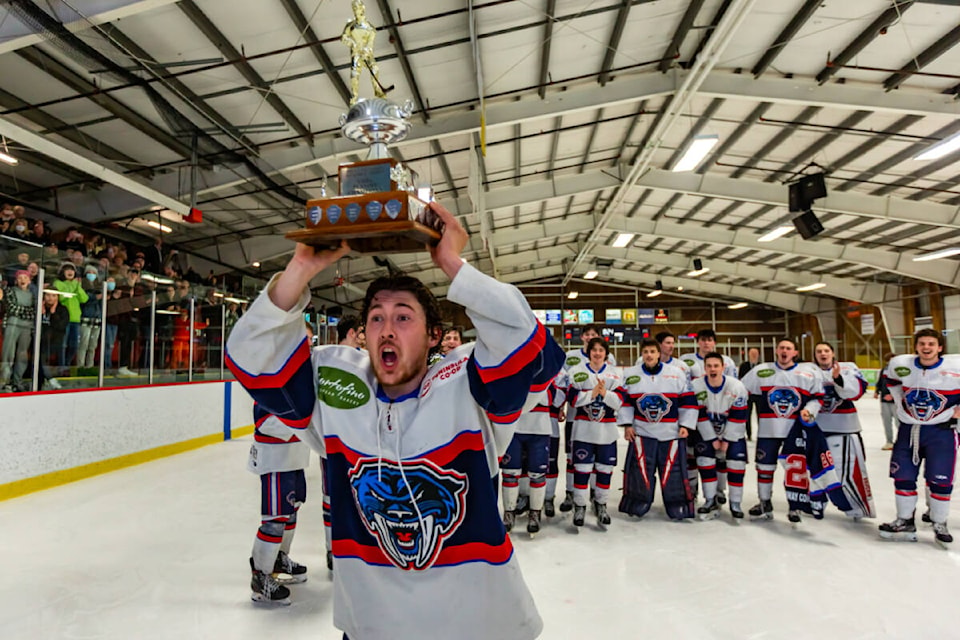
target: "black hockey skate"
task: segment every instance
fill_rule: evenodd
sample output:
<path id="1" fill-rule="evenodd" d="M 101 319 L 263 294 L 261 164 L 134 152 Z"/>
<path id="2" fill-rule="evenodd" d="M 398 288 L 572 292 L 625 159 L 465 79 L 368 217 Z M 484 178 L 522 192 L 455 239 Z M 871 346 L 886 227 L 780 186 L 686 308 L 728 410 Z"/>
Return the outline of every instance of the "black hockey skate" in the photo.
<path id="1" fill-rule="evenodd" d="M 521 515 L 527 512 L 529 508 L 529 495 L 519 495 L 518 498 L 515 510 L 516 515 Z"/>
<path id="2" fill-rule="evenodd" d="M 884 523 L 879 526 L 879 534 L 881 538 L 889 540 L 917 542 L 917 536 L 914 518 L 905 519 L 899 518 L 889 523 Z"/>
<path id="3" fill-rule="evenodd" d="M 711 520 L 717 518 L 719 514 L 720 506 L 718 498 L 714 497 L 706 500 L 704 504 L 697 509 L 698 518 L 702 521 Z"/>
<path id="4" fill-rule="evenodd" d="M 727 498 L 722 490 L 718 490 L 716 494 L 716 500 L 717 504 L 721 506 L 727 503 Z"/>
<path id="5" fill-rule="evenodd" d="M 597 518 L 597 523 L 600 528 L 605 530 L 611 523 L 611 519 L 607 509 L 607 505 L 605 503 L 601 503 L 594 501 L 594 511 Z"/>
<path id="6" fill-rule="evenodd" d="M 512 529 L 514 525 L 515 521 L 515 511 L 509 511 L 504 510 L 503 523 L 505 530 L 509 533 Z"/>
<path id="7" fill-rule="evenodd" d="M 945 549 L 949 549 L 953 541 L 953 537 L 949 532 L 946 523 L 939 523 L 933 522 L 933 530 L 935 534 L 935 539 L 938 544 Z"/>
<path id="8" fill-rule="evenodd" d="M 562 512 L 567 512 L 571 511 L 574 507 L 573 496 L 572 492 L 567 491 L 564 499 L 561 503 L 558 509 Z"/>
<path id="9" fill-rule="evenodd" d="M 251 584 L 251 601 L 258 602 L 282 605 L 287 606 L 291 604 L 289 598 L 290 592 L 288 588 L 282 585 L 271 575 L 257 570 L 254 565 L 253 559 L 250 557 L 250 565 L 252 573 Z"/>
<path id="10" fill-rule="evenodd" d="M 296 562 L 291 559 L 288 554 L 280 550 L 276 559 L 273 573 L 278 582 L 282 584 L 301 583 L 307 581 L 307 567 Z"/>
<path id="11" fill-rule="evenodd" d="M 773 508 L 772 501 L 768 500 L 761 500 L 760 503 L 750 508 L 749 513 L 752 520 L 773 520 Z"/>
<path id="12" fill-rule="evenodd" d="M 539 510 L 530 509 L 528 512 L 528 519 L 526 529 L 531 538 L 532 538 L 540 531 L 541 511 Z"/>
<path id="13" fill-rule="evenodd" d="M 787 516 L 789 521 L 794 524 L 798 524 L 802 521 L 801 514 L 800 510 L 789 510 Z"/>
<path id="14" fill-rule="evenodd" d="M 551 518 L 555 516 L 554 498 L 550 497 L 545 500 L 543 510 L 543 516 Z"/>
<path id="15" fill-rule="evenodd" d="M 585 520 L 586 506 L 574 505 L 573 525 L 578 528 L 584 525 Z"/>
<path id="16" fill-rule="evenodd" d="M 741 508 L 741 503 L 737 502 L 730 501 L 730 510 L 731 514 L 734 519 L 744 519 L 744 513 Z"/>
<path id="17" fill-rule="evenodd" d="M 922 514 L 921 518 L 922 522 L 928 524 L 933 524 L 933 522 L 930 516 L 930 510 L 928 509 Z"/>
<path id="18" fill-rule="evenodd" d="M 332 551 L 327 550 L 326 555 L 326 562 L 328 570 L 332 572 L 334 570 L 333 565 L 333 558 Z"/>

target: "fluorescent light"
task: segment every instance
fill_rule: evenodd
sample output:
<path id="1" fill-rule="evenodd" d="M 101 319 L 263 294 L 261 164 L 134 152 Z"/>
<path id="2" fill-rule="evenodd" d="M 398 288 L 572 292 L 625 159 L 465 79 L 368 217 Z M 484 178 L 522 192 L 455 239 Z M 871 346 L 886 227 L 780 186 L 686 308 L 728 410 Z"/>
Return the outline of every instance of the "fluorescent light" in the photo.
<path id="1" fill-rule="evenodd" d="M 727 308 L 733 310 L 745 308 L 749 305 L 748 304 L 744 302 L 738 302 L 740 303 L 736 303 L 728 305 Z"/>
<path id="2" fill-rule="evenodd" d="M 8 154 L 9 153 L 0 152 L 0 161 L 15 166 L 19 164 L 18 159 Z"/>
<path id="3" fill-rule="evenodd" d="M 619 233 L 613 243 L 611 247 L 618 248 L 623 248 L 627 246 L 633 239 L 635 234 L 631 233 Z"/>
<path id="4" fill-rule="evenodd" d="M 710 267 L 702 267 L 702 268 L 689 271 L 686 276 L 695 277 L 705 274 L 710 271 Z"/>
<path id="5" fill-rule="evenodd" d="M 657 297 L 663 293 L 663 291 L 658 289 L 659 290 L 654 290 L 648 293 L 647 296 L 649 298 Z"/>
<path id="6" fill-rule="evenodd" d="M 253 262 L 252 265 L 253 267 L 258 268 L 262 265 L 261 264 L 260 262 Z"/>
<path id="7" fill-rule="evenodd" d="M 677 287 L 677 291 L 683 291 L 684 289 L 685 288 L 681 285 Z"/>
<path id="8" fill-rule="evenodd" d="M 171 233 L 172 229 L 168 226 L 164 225 L 152 220 L 147 220 L 146 222 L 148 226 L 153 227 L 151 228 L 157 229 L 165 233 Z"/>
<path id="9" fill-rule="evenodd" d="M 576 291 L 570 291 L 568 294 L 568 299 L 575 299 L 578 297 L 579 293 Z"/>
<path id="10" fill-rule="evenodd" d="M 781 225 L 764 235 L 758 238 L 758 242 L 769 242 L 779 238 L 785 235 L 795 228 L 791 225 Z"/>
<path id="11" fill-rule="evenodd" d="M 707 155 L 719 141 L 718 135 L 714 134 L 702 135 L 695 136 L 680 159 L 675 165 L 672 170 L 674 172 L 690 171 L 694 169 L 705 159 Z"/>
<path id="12" fill-rule="evenodd" d="M 934 160 L 940 158 L 960 149 L 960 134 L 956 134 L 929 147 L 921 153 L 913 158 L 913 160 L 923 161 L 928 160 Z"/>
<path id="13" fill-rule="evenodd" d="M 948 257 L 955 255 L 960 254 L 960 248 L 949 248 L 926 254 L 922 254 L 913 258 L 912 261 L 928 261 Z"/>
<path id="14" fill-rule="evenodd" d="M 223 299 L 227 302 L 231 302 L 240 304 L 248 302 L 248 300 L 234 297 L 226 297 Z"/>
<path id="15" fill-rule="evenodd" d="M 823 288 L 827 286 L 824 282 L 816 283 L 804 286 L 798 287 L 795 290 L 798 292 L 807 292 Z"/>
<path id="16" fill-rule="evenodd" d="M 174 284 L 174 280 L 166 278 L 155 276 L 151 274 L 146 272 L 141 272 L 141 279 L 146 281 L 150 281 L 154 282 L 158 284 L 165 285 Z"/>
<path id="17" fill-rule="evenodd" d="M 598 271 L 594 270 L 590 270 L 592 271 L 589 271 L 584 275 L 584 279 L 595 279 L 598 275 Z"/>

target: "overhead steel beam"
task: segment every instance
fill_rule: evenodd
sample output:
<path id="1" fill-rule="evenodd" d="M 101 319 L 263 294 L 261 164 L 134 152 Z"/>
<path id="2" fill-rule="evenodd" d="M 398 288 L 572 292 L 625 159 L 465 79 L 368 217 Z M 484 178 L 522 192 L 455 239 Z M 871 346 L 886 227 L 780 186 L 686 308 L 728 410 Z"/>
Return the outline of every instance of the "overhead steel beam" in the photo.
<path id="1" fill-rule="evenodd" d="M 843 129 L 852 127 L 871 115 L 871 112 L 863 111 L 856 111 L 848 116 L 839 124 L 837 129 L 828 131 L 813 141 L 809 145 L 783 165 L 779 170 L 770 174 L 764 178 L 764 182 L 776 182 L 782 178 L 791 179 L 791 172 L 795 171 L 800 164 L 806 162 L 838 139 L 843 133 Z"/>
<path id="2" fill-rule="evenodd" d="M 731 174 L 733 178 L 738 178 L 743 175 L 749 170 L 748 167 L 755 165 L 758 161 L 762 161 L 769 157 L 772 151 L 789 139 L 795 131 L 793 128 L 785 127 L 778 132 L 756 152 L 743 162 L 743 166 L 737 169 Z M 815 106 L 808 106 L 801 111 L 793 120 L 795 122 L 802 123 L 806 122 L 820 111 L 823 107 Z"/>
<path id="3" fill-rule="evenodd" d="M 805 0 L 804 4 L 797 12 L 768 48 L 760 59 L 751 70 L 751 74 L 756 78 L 760 77 L 813 14 L 822 4 L 822 0 Z"/>
<path id="4" fill-rule="evenodd" d="M 423 121 L 427 122 L 431 117 L 421 93 L 408 57 L 397 25 L 394 20 L 393 13 L 388 0 L 376 0 L 384 22 L 384 27 L 390 32 L 390 41 L 397 53 L 402 70 L 410 91 L 413 93 L 414 103 Z"/>
<path id="5" fill-rule="evenodd" d="M 713 32 L 718 26 L 732 3 L 732 0 L 724 0 L 716 11 L 709 27 L 703 30 L 703 33 L 689 61 L 688 66 L 695 64 Z"/>
<path id="6" fill-rule="evenodd" d="M 839 71 L 843 66 L 857 55 L 882 32 L 886 32 L 887 28 L 899 20 L 901 15 L 913 5 L 916 0 L 893 0 L 893 5 L 882 13 L 865 29 L 839 54 L 833 59 L 817 74 L 816 79 L 819 84 L 823 84 Z"/>
<path id="7" fill-rule="evenodd" d="M 199 7 L 195 4 L 194 0 L 180 0 L 177 5 L 183 12 L 214 46 L 221 51 L 226 59 L 233 61 L 233 65 L 249 84 L 281 117 L 308 145 L 313 143 L 313 135 L 307 126 L 303 123 L 299 119 L 263 79 L 259 74 L 237 49 L 233 46 L 219 29 Z"/>
<path id="8" fill-rule="evenodd" d="M 606 85 L 611 78 L 610 71 L 613 67 L 614 62 L 629 12 L 632 4 L 631 0 L 621 0 L 621 2 L 609 41 L 604 53 L 604 57 L 601 68 L 598 81 L 601 86 Z M 703 0 L 692 0 L 696 2 Z"/>
<path id="9" fill-rule="evenodd" d="M 886 90 L 898 89 L 902 82 L 931 63 L 956 45 L 960 40 L 960 25 L 958 25 L 906 64 L 896 73 L 885 79 L 883 84 Z"/>
<path id="10" fill-rule="evenodd" d="M 546 98 L 546 86 L 549 76 L 549 62 L 552 42 L 553 28 L 556 10 L 556 0 L 546 0 L 543 43 L 542 41 L 541 52 L 538 93 L 541 99 Z"/>
<path id="11" fill-rule="evenodd" d="M 310 49 L 323 69 L 325 75 L 333 85 L 345 105 L 349 104 L 351 97 L 350 91 L 339 74 L 333 62 L 320 42 L 315 32 L 295 0 L 279 0 L 305 41 L 310 44 Z"/>
<path id="12" fill-rule="evenodd" d="M 850 162 L 863 156 L 870 151 L 886 141 L 886 140 L 910 126 L 923 119 L 920 115 L 904 115 L 892 124 L 880 131 L 874 131 L 870 137 L 865 141 L 839 158 L 835 159 L 828 165 L 827 172 L 844 167 Z"/>
<path id="13" fill-rule="evenodd" d="M 38 196 L 47 197 L 47 189 L 0 172 L 0 191 L 5 195 L 12 197 L 19 197 L 25 200 L 41 200 Z"/>
<path id="14" fill-rule="evenodd" d="M 724 99 L 720 98 L 715 98 L 710 101 L 707 107 L 699 116 L 682 141 L 670 156 L 664 166 L 671 167 L 678 162 L 686 151 L 687 147 L 694 139 L 710 122 L 715 114 L 724 103 Z"/>
<path id="15" fill-rule="evenodd" d="M 665 73 L 670 69 L 674 61 L 679 55 L 682 44 L 693 25 L 697 15 L 704 4 L 704 0 L 690 0 L 678 26 L 673 35 L 670 43 L 664 53 L 658 67 L 658 71 Z"/>

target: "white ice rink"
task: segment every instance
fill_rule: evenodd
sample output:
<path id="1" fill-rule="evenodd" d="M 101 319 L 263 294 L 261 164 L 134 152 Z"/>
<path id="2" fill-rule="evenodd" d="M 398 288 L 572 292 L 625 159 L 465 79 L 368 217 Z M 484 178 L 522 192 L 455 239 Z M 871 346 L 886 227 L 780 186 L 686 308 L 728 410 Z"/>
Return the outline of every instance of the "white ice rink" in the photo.
<path id="1" fill-rule="evenodd" d="M 955 612 L 960 583 L 960 554 L 939 549 L 928 526 L 921 526 L 918 544 L 880 541 L 874 521 L 851 522 L 832 507 L 823 522 L 808 518 L 797 528 L 787 522 L 780 469 L 775 480 L 776 518 L 774 522 L 733 524 L 727 511 L 714 522 L 668 522 L 658 502 L 642 522 L 615 512 L 609 532 L 599 532 L 590 516 L 579 536 L 569 533 L 570 513 L 549 521 L 535 541 L 522 532 L 513 536 L 516 552 L 545 622 L 544 639 L 669 638 L 960 638 Z M 6 639 L 285 639 L 340 640 L 331 622 L 331 579 L 324 566 L 318 465 L 309 469 L 309 492 L 291 555 L 311 568 L 308 583 L 292 586 L 292 606 L 271 608 L 250 603 L 248 558 L 259 519 L 259 480 L 244 469 L 250 438 L 244 438 L 0 503 L 0 633 Z M 859 401 L 869 468 L 880 519 L 894 518 L 892 481 L 888 478 L 878 404 L 872 399 Z M 752 463 L 748 468 L 744 508 L 756 503 L 756 475 Z M 612 496 L 619 496 L 619 471 Z"/>

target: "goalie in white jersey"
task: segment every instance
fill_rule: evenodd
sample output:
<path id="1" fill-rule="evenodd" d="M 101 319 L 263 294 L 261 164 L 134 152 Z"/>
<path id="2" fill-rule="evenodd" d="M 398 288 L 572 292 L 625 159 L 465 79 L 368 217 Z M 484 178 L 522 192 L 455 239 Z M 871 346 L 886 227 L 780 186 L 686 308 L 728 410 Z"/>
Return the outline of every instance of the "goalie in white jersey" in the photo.
<path id="1" fill-rule="evenodd" d="M 704 359 L 705 376 L 694 380 L 692 384 L 699 411 L 697 427 L 702 439 L 697 445 L 697 463 L 701 476 L 705 501 L 698 511 L 698 517 L 704 520 L 714 518 L 719 514 L 717 460 L 725 460 L 730 492 L 730 511 L 734 519 L 742 519 L 744 515 L 741 508 L 745 468 L 748 461 L 745 428 L 749 410 L 749 395 L 743 384 L 738 380 L 724 375 L 724 360 L 719 353 L 714 352 L 706 355 Z"/>
<path id="2" fill-rule="evenodd" d="M 824 398 L 822 408 L 817 418 L 817 422 L 828 442 L 841 483 L 843 491 L 852 508 L 844 513 L 851 518 L 875 517 L 872 493 L 866 467 L 865 452 L 861 436 L 861 427 L 855 403 L 867 390 L 867 382 L 857 366 L 851 362 L 836 362 L 834 348 L 828 343 L 821 342 L 815 345 L 815 360 L 823 375 Z"/>

